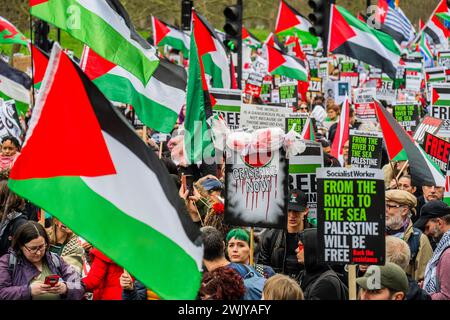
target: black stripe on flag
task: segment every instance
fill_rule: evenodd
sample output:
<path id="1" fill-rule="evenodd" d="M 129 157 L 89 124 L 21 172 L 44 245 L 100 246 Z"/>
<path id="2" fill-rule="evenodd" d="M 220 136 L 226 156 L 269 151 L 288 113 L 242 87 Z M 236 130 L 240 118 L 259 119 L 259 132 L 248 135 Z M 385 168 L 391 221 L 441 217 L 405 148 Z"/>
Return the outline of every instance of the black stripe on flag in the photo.
<path id="1" fill-rule="evenodd" d="M 0 59 L 0 75 L 1 75 L 18 84 L 22 86 L 28 90 L 31 88 L 32 83 L 32 79 L 25 73 L 12 67 L 7 63 Z"/>
<path id="2" fill-rule="evenodd" d="M 111 104 L 95 85 L 89 79 L 82 71 L 76 63 L 72 61 L 84 86 L 84 88 L 102 130 L 110 135 L 124 146 L 144 163 L 150 170 L 154 172 L 164 192 L 161 197 L 165 196 L 177 212 L 178 216 L 185 231 L 190 240 L 197 246 L 201 246 L 201 234 L 198 227 L 192 221 L 186 211 L 186 207 L 180 198 L 174 182 L 162 162 L 134 131 L 123 115 L 117 110 Z"/>
<path id="3" fill-rule="evenodd" d="M 430 28 L 427 25 L 424 30 L 424 32 L 432 38 L 434 44 L 441 44 L 439 36 Z"/>
<path id="4" fill-rule="evenodd" d="M 176 65 L 165 59 L 160 59 L 160 63 L 154 72 L 152 76 L 159 81 L 167 85 L 181 90 L 185 92 L 187 84 L 187 75 L 186 71 L 183 67 Z"/>
<path id="5" fill-rule="evenodd" d="M 450 94 L 450 88 L 444 87 L 433 87 L 434 91 L 435 89 L 437 93 L 446 94 Z"/>
<path id="6" fill-rule="evenodd" d="M 231 94 L 219 93 L 212 91 L 210 92 L 212 95 L 216 100 L 231 100 L 240 101 L 241 99 L 241 95 L 239 94 Z"/>
<path id="7" fill-rule="evenodd" d="M 372 50 L 362 46 L 356 44 L 349 41 L 346 41 L 339 47 L 332 52 L 335 53 L 340 53 L 361 61 L 380 69 L 385 73 L 392 79 L 395 79 L 397 70 L 391 61 L 378 54 L 378 52 Z"/>

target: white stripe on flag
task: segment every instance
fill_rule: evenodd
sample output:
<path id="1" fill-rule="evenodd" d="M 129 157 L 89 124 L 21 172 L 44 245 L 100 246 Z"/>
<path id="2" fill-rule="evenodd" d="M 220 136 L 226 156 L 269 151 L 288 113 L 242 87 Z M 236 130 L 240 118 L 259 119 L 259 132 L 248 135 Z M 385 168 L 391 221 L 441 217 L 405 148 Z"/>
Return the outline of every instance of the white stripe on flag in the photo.
<path id="1" fill-rule="evenodd" d="M 4 94 L 13 99 L 23 103 L 30 104 L 30 92 L 26 88 L 19 84 L 2 75 L 0 75 L 0 89 Z"/>
<path id="2" fill-rule="evenodd" d="M 149 169 L 146 165 L 122 144 L 111 136 L 105 132 L 102 132 L 116 170 L 118 174 L 95 177 L 81 177 L 84 182 L 96 193 L 108 201 L 131 218 L 139 221 L 149 226 L 174 242 L 183 249 L 188 254 L 196 260 L 199 271 L 203 269 L 201 263 L 203 255 L 203 248 L 195 246 L 186 234 L 176 211 L 167 198 L 163 190 L 155 173 Z"/>

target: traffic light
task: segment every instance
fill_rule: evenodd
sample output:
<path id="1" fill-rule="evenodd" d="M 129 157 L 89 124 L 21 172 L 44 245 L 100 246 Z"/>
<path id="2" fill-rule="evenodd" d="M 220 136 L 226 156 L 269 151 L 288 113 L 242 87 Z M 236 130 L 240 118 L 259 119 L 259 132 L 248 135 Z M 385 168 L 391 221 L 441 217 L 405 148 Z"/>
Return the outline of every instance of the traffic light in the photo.
<path id="1" fill-rule="evenodd" d="M 308 5 L 312 8 L 313 12 L 308 16 L 310 20 L 313 25 L 309 30 L 310 33 L 316 36 L 320 37 L 324 34 L 325 28 L 325 9 L 327 5 L 327 1 L 325 0 L 309 0 Z"/>
<path id="2" fill-rule="evenodd" d="M 36 20 L 35 24 L 34 25 L 35 29 L 34 30 L 34 41 L 35 45 L 44 51 L 48 53 L 50 53 L 51 50 L 54 42 L 49 40 L 48 37 L 50 30 L 49 24 L 41 20 Z"/>
<path id="3" fill-rule="evenodd" d="M 239 46 L 241 41 L 242 27 L 242 5 L 232 5 L 226 7 L 223 12 L 226 20 L 223 28 L 225 33 L 225 38 L 224 43 L 227 48 L 232 52 L 236 52 L 239 50 Z"/>
<path id="4" fill-rule="evenodd" d="M 190 31 L 191 27 L 191 14 L 193 5 L 193 1 L 191 0 L 182 0 L 181 3 L 181 9 L 182 7 L 181 14 L 182 16 L 181 20 L 182 24 L 182 30 L 186 31 Z"/>

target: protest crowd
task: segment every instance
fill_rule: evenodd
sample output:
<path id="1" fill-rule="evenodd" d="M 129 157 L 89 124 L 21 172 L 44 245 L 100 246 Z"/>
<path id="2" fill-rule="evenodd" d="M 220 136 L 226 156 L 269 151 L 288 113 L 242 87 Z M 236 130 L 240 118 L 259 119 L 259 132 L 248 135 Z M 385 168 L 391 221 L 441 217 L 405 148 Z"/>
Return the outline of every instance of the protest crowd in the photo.
<path id="1" fill-rule="evenodd" d="M 223 45 L 224 34 L 212 26 L 194 9 L 189 33 L 152 17 L 152 37 L 145 41 L 136 31 L 119 1 L 96 0 L 98 9 L 74 0 L 85 12 L 80 27 L 110 36 L 109 45 L 122 49 L 113 54 L 92 33 L 67 28 L 57 18 L 67 1 L 57 7 L 30 0 L 30 12 L 35 20 L 51 22 L 85 44 L 81 58 L 55 44 L 47 51 L 30 42 L 7 20 L 0 16 L 0 44 L 22 44 L 31 51 L 29 68 L 21 71 L 4 56 L 0 61 L 0 179 L 0 300 L 149 300 L 174 299 L 223 300 L 450 300 L 450 47 L 450 10 L 443 0 L 425 23 L 415 29 L 396 1 L 378 0 L 377 26 L 370 25 L 365 15 L 355 17 L 338 3 L 330 6 L 331 16 L 327 45 L 304 28 L 312 24 L 286 1 L 281 0 L 275 29 L 263 43 L 242 27 L 242 83 L 237 84 L 236 53 Z"/>

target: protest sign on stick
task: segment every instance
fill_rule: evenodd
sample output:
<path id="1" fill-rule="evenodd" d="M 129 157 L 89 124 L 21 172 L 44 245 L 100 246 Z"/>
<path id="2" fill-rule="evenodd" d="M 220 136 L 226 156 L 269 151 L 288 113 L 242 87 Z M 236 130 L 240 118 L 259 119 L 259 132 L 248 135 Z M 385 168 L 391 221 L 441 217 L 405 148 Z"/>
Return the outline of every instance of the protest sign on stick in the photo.
<path id="1" fill-rule="evenodd" d="M 216 114 L 221 115 L 230 129 L 237 129 L 240 127 L 241 101 L 241 90 L 231 89 L 219 89 L 215 88 L 210 90 L 210 94 L 215 98 L 216 103 L 213 107 L 213 113 Z"/>
<path id="2" fill-rule="evenodd" d="M 397 104 L 392 106 L 393 110 L 393 116 L 402 127 L 408 132 L 414 132 L 419 122 L 419 105 L 415 104 Z"/>
<path id="3" fill-rule="evenodd" d="M 426 132 L 422 146 L 424 150 L 437 165 L 440 169 L 445 176 L 448 169 L 448 164 L 450 152 L 450 142 L 449 142 L 430 133 Z"/>
<path id="4" fill-rule="evenodd" d="M 425 133 L 428 132 L 432 134 L 436 135 L 440 128 L 442 124 L 443 120 L 441 119 L 434 118 L 429 116 L 425 116 L 423 120 L 421 122 L 417 127 L 413 137 L 419 144 L 422 144 L 424 137 Z"/>
<path id="5" fill-rule="evenodd" d="M 383 265 L 385 261 L 385 192 L 383 171 L 376 169 L 319 168 L 317 172 L 317 184 L 318 244 L 318 255 L 320 263 L 331 264 L 360 264 Z"/>
<path id="6" fill-rule="evenodd" d="M 370 168 L 381 169 L 382 143 L 383 138 L 382 134 L 377 132 L 367 132 L 352 130 L 350 130 L 349 145 L 349 156 L 351 167 Z"/>

